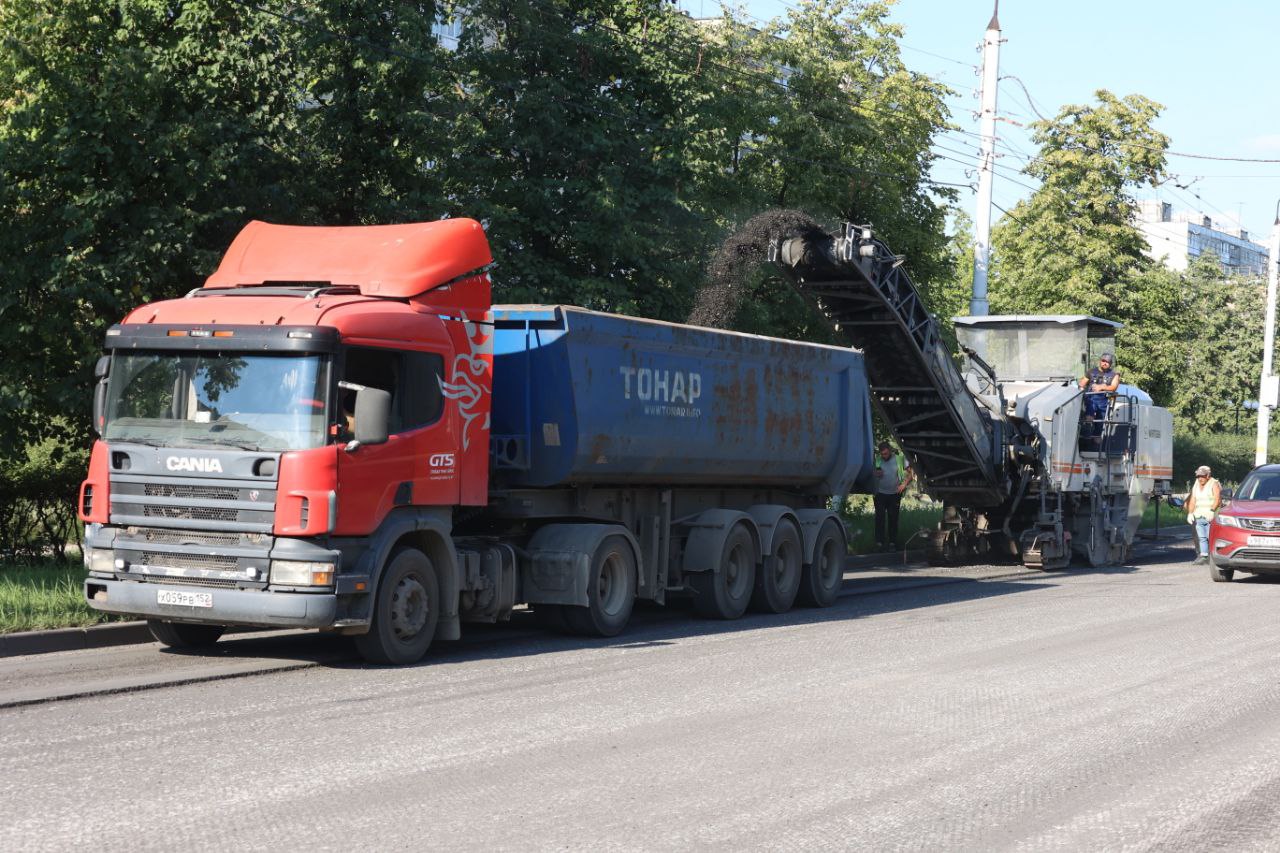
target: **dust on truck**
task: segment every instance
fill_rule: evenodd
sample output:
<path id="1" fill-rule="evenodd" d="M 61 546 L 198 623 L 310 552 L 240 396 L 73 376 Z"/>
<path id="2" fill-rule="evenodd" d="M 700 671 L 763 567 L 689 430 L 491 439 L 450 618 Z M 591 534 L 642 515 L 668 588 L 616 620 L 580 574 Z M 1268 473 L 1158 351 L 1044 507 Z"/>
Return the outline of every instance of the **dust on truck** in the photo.
<path id="1" fill-rule="evenodd" d="M 93 407 L 97 440 L 79 499 L 85 531 L 86 600 L 96 610 L 145 618 L 159 642 L 189 647 L 215 643 L 227 626 L 314 628 L 349 634 L 370 662 L 406 663 L 419 659 L 435 639 L 458 639 L 463 621 L 498 622 L 525 604 L 550 628 L 607 637 L 623 631 L 637 598 L 663 603 L 670 596 L 691 596 L 700 615 L 731 620 L 753 609 L 783 613 L 796 603 L 830 606 L 839 590 L 846 547 L 844 528 L 826 502 L 871 474 L 872 436 L 863 355 L 854 350 L 616 316 L 565 306 L 491 306 L 489 247 L 479 223 L 458 219 L 419 224 L 325 228 L 250 223 L 236 238 L 216 272 L 186 297 L 139 307 L 107 332 Z"/>

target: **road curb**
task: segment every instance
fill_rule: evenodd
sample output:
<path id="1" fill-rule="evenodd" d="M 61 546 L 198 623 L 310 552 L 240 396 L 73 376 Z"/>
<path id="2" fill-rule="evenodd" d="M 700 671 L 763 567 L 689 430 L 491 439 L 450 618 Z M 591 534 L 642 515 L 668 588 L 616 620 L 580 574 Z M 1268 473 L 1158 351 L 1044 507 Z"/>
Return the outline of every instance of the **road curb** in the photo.
<path id="1" fill-rule="evenodd" d="M 143 621 L 111 623 L 78 628 L 70 628 L 0 634 L 0 658 L 6 657 L 134 644 L 148 643 L 154 640 Z"/>

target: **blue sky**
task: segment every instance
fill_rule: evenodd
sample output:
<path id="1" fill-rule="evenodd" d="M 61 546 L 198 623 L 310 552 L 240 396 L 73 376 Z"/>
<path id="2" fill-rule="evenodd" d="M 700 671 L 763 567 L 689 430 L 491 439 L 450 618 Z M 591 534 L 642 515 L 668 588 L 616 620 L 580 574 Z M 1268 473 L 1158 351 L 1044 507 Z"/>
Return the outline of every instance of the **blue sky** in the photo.
<path id="1" fill-rule="evenodd" d="M 1156 127 L 1171 138 L 1170 151 L 1216 156 L 1280 160 L 1280 101 L 1273 79 L 1280 60 L 1280 1 L 1219 0 L 1213 4 L 1185 0 L 1077 0 L 1071 4 L 1040 0 L 1002 0 L 999 17 L 1002 31 L 1000 77 L 1017 76 L 1027 91 L 1012 79 L 1001 80 L 998 130 L 1003 140 L 994 192 L 995 204 L 1008 210 L 1035 182 L 1016 172 L 1035 148 L 1021 124 L 1035 119 L 1036 109 L 1051 118 L 1063 104 L 1092 102 L 1095 89 L 1106 88 L 1118 95 L 1139 93 L 1165 106 Z M 992 0 L 899 0 L 890 17 L 907 28 L 902 41 L 904 61 L 914 70 L 934 77 L 958 90 L 950 102 L 954 120 L 965 131 L 976 133 L 978 46 L 992 11 Z M 1168 169 L 1176 178 L 1157 190 L 1143 190 L 1139 198 L 1160 198 L 1180 209 L 1200 209 L 1217 220 L 1240 218 L 1254 240 L 1266 242 L 1280 197 L 1280 163 L 1239 162 L 1168 156 Z M 952 132 L 939 140 L 938 154 L 964 161 L 940 160 L 932 176 L 937 180 L 967 183 L 976 158 L 976 136 Z M 800 0 L 750 0 L 743 5 L 746 15 L 762 19 L 783 15 Z M 680 6 L 695 15 L 718 15 L 719 3 L 681 0 Z M 972 211 L 972 195 L 962 190 L 962 207 Z"/>

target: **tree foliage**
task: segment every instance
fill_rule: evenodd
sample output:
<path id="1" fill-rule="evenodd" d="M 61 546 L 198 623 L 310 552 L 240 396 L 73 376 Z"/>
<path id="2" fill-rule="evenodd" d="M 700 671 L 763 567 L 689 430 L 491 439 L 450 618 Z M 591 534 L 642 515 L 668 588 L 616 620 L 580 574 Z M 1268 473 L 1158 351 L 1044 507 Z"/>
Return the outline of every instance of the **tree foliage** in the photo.
<path id="1" fill-rule="evenodd" d="M 909 261 L 918 281 L 946 278 L 951 266 L 942 224 L 946 199 L 928 186 L 929 144 L 946 119 L 943 87 L 905 69 L 885 2 L 812 0 L 759 32 L 736 24 L 696 22 L 661 0 L 474 0 L 470 2 L 311 0 L 304 4 L 221 0 L 10 0 L 0 5 L 0 252 L 6 263 L 0 315 L 9 332 L 0 342 L 0 456 L 22 456 L 23 447 L 61 430 L 81 442 L 87 422 L 92 366 L 106 327 L 135 305 L 180 294 L 201 282 L 238 229 L 249 219 L 334 224 L 397 222 L 467 215 L 486 224 L 498 263 L 495 293 L 500 300 L 560 301 L 677 321 L 687 316 L 712 248 L 739 222 L 776 203 L 805 207 L 822 220 L 872 222 Z M 771 334 L 822 337 L 827 332 L 789 292 L 769 290 L 740 319 L 740 325 Z M 441 45 L 433 32 L 446 19 L 461 24 L 457 45 Z"/>
<path id="2" fill-rule="evenodd" d="M 1122 295 L 1130 277 L 1151 265 L 1143 256 L 1144 240 L 1133 222 L 1133 191 L 1161 179 L 1168 138 L 1151 128 L 1161 106 L 1137 94 L 1121 98 L 1100 89 L 1096 105 L 1068 105 L 1053 120 L 1034 123 L 1033 140 L 1041 147 L 1025 171 L 1042 182 L 1030 198 L 1018 203 L 993 231 L 994 262 L 991 289 L 993 308 L 1002 314 L 1033 309 L 1053 313 L 1082 313 L 1120 319 Z"/>

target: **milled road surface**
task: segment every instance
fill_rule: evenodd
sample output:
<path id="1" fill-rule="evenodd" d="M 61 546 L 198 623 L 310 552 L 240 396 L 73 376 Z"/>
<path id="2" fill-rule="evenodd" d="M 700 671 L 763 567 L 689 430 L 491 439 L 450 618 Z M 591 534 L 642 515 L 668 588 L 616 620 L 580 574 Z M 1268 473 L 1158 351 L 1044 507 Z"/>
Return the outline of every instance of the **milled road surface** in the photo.
<path id="1" fill-rule="evenodd" d="M 1280 582 L 1211 583 L 1184 546 L 1140 553 L 1131 567 L 1043 574 L 988 567 L 940 580 L 923 571 L 894 576 L 850 575 L 836 607 L 723 624 L 658 610 L 639 613 L 631 631 L 614 643 L 554 637 L 534 631 L 524 613 L 514 626 L 477 629 L 415 668 L 378 669 L 355 663 L 342 641 L 308 636 L 239 636 L 223 641 L 211 659 L 162 652 L 155 645 L 0 660 L 0 807 L 5 849 L 690 849 L 1278 849 L 1280 833 Z"/>

